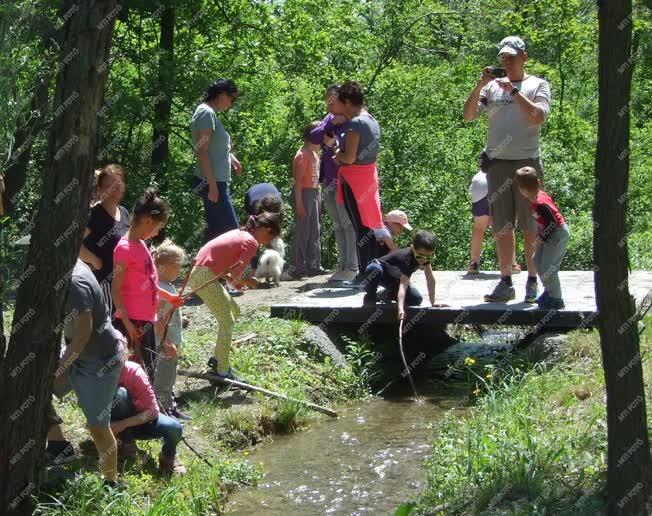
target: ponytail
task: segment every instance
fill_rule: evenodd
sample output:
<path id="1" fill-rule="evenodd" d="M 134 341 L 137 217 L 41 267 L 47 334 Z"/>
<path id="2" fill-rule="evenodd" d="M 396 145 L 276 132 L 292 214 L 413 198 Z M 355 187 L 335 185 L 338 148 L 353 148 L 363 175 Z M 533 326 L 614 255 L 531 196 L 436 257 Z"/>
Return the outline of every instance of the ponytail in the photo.
<path id="1" fill-rule="evenodd" d="M 244 229 L 250 232 L 262 227 L 269 228 L 274 237 L 281 235 L 282 218 L 282 214 L 264 211 L 256 215 L 249 215 L 245 224 Z"/>
<path id="2" fill-rule="evenodd" d="M 158 222 L 167 221 L 168 215 L 168 208 L 166 203 L 158 195 L 157 191 L 152 187 L 146 189 L 142 197 L 137 200 L 133 209 L 133 218 L 136 223 L 144 217 L 149 217 Z"/>

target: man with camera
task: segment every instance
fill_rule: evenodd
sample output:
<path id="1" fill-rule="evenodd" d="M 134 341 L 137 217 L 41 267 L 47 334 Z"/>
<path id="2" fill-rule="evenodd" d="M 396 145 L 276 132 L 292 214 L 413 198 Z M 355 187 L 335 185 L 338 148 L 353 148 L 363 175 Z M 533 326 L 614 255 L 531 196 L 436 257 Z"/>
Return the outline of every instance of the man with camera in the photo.
<path id="1" fill-rule="evenodd" d="M 536 223 L 532 216 L 528 199 L 521 195 L 515 182 L 516 172 L 521 167 L 532 166 L 543 179 L 543 172 L 539 155 L 539 140 L 541 128 L 549 113 L 551 96 L 549 84 L 545 80 L 525 73 L 524 66 L 528 59 L 523 40 L 515 35 L 503 39 L 498 46 L 501 67 L 485 67 L 476 85 L 464 105 L 464 120 L 473 121 L 486 111 L 488 116 L 488 134 L 486 147 L 480 158 L 480 166 L 487 174 L 489 204 L 494 234 L 496 238 L 501 280 L 491 294 L 485 295 L 485 302 L 503 302 L 516 298 L 512 282 L 512 259 L 515 246 L 514 225 L 522 231 L 524 237 L 528 276 L 525 295 L 525 302 L 534 303 L 537 295 L 537 273 L 533 258 L 536 235 Z"/>

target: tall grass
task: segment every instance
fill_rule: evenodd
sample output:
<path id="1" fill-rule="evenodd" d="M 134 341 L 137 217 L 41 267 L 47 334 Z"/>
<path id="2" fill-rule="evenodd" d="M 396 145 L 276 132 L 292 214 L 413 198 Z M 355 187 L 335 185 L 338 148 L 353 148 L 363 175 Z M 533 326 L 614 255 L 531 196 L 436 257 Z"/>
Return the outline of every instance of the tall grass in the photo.
<path id="1" fill-rule="evenodd" d="M 498 381 L 484 381 L 481 395 L 468 417 L 460 419 L 452 412 L 439 422 L 431 456 L 426 463 L 427 485 L 414 511 L 423 514 L 532 514 L 599 514 L 603 511 L 606 464 L 606 416 L 604 398 L 604 386 L 598 333 L 585 331 L 570 334 L 563 362 L 535 367 L 526 372 L 501 377 Z M 651 332 L 648 328 L 641 341 L 642 351 L 649 349 Z M 646 357 L 645 381 L 649 385 L 651 375 Z M 652 323 L 652 317 L 647 317 L 646 324 Z"/>

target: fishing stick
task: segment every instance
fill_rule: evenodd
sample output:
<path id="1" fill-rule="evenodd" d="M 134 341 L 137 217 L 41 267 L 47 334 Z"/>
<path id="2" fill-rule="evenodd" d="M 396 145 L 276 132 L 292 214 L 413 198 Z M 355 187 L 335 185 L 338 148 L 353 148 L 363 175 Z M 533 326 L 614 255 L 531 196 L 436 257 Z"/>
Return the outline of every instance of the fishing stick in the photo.
<path id="1" fill-rule="evenodd" d="M 403 318 L 401 318 L 399 324 L 399 347 L 402 360 L 410 383 L 415 396 L 415 400 L 419 400 L 419 396 L 417 391 L 412 377 L 411 370 L 407 365 L 404 353 L 403 344 Z"/>
<path id="2" fill-rule="evenodd" d="M 248 391 L 259 392 L 266 395 L 301 404 L 306 406 L 312 409 L 328 415 L 337 419 L 338 414 L 331 409 L 306 401 L 290 397 L 283 394 L 272 391 L 259 387 L 234 380 L 224 378 L 214 374 L 206 373 L 198 373 L 186 370 L 179 370 L 178 374 L 182 376 L 207 380 L 212 382 L 216 382 L 240 388 Z"/>

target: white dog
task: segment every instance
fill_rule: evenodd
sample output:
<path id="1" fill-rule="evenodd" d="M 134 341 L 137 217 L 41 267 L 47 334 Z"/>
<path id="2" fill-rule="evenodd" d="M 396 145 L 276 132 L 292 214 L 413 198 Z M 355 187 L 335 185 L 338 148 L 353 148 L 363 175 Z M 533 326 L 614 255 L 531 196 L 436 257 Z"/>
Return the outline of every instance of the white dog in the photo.
<path id="1" fill-rule="evenodd" d="M 269 245 L 260 258 L 256 272 L 256 277 L 260 280 L 265 279 L 269 285 L 273 280 L 274 285 L 278 286 L 280 281 L 281 274 L 284 266 L 285 245 L 281 238 L 277 236 Z"/>

